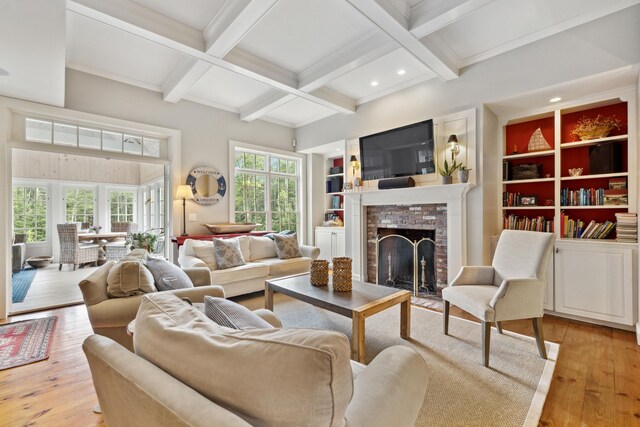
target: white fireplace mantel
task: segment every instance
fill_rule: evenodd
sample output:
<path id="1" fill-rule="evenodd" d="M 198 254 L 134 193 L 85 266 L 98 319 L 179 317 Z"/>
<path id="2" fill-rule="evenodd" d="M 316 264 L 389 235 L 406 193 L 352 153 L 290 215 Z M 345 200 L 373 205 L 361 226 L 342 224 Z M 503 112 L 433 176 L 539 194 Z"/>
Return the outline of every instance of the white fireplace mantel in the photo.
<path id="1" fill-rule="evenodd" d="M 346 256 L 353 258 L 353 268 L 354 278 L 360 280 L 365 277 L 366 263 L 366 206 L 437 204 L 447 204 L 447 259 L 448 281 L 451 281 L 466 262 L 467 256 L 466 233 L 466 194 L 476 185 L 470 184 L 450 184 L 448 185 L 436 185 L 397 189 L 345 192 L 345 224 Z"/>

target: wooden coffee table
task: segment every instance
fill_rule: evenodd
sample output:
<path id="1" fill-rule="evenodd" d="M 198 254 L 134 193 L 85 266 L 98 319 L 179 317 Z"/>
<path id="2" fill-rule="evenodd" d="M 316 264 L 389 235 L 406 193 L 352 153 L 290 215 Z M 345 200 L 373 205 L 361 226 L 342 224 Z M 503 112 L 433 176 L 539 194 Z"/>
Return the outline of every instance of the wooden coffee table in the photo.
<path id="1" fill-rule="evenodd" d="M 273 293 L 277 292 L 287 295 L 293 298 L 350 318 L 352 319 L 352 328 L 351 359 L 364 364 L 365 356 L 365 319 L 394 305 L 401 304 L 400 336 L 405 339 L 410 338 L 411 300 L 411 293 L 406 290 L 400 290 L 383 286 L 375 285 L 353 280 L 353 289 L 349 292 L 333 292 L 331 284 L 327 286 L 317 287 L 310 284 L 309 274 L 300 275 L 266 281 L 265 288 L 265 307 L 273 311 Z"/>

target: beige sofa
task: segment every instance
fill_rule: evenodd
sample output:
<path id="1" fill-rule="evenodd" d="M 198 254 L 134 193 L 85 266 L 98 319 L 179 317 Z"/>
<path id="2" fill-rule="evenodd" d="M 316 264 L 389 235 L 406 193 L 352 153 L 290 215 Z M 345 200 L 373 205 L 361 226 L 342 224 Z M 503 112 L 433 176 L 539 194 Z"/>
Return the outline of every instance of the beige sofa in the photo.
<path id="1" fill-rule="evenodd" d="M 236 238 L 239 242 L 246 264 L 242 266 L 222 270 L 212 263 L 207 264 L 204 260 L 197 257 L 194 247 L 204 247 L 213 245 L 212 239 L 208 241 L 202 240 L 186 239 L 183 245 L 179 248 L 178 263 L 182 268 L 209 267 L 211 271 L 211 284 L 224 287 L 226 296 L 229 297 L 264 290 L 265 280 L 297 274 L 309 272 L 311 260 L 318 258 L 321 249 L 312 246 L 300 245 L 302 257 L 282 260 L 277 257 L 275 243 L 267 237 L 247 236 L 241 236 Z"/>
<path id="2" fill-rule="evenodd" d="M 107 338 L 92 334 L 84 343 L 83 347 L 91 369 L 93 380 L 106 423 L 109 427 L 130 426 L 335 426 L 400 427 L 413 425 L 423 401 L 427 384 L 427 367 L 421 356 L 408 346 L 395 346 L 385 349 L 367 367 L 349 360 L 350 346 L 346 336 L 337 332 L 305 329 L 257 329 L 238 331 L 219 326 L 193 307 L 166 293 L 155 293 L 143 297 L 136 321 L 134 338 L 136 355 Z"/>
<path id="3" fill-rule="evenodd" d="M 133 351 L 133 342 L 126 329 L 128 324 L 135 318 L 143 295 L 139 295 L 121 298 L 110 298 L 107 292 L 107 276 L 116 261 L 109 261 L 79 283 L 92 328 L 95 333 L 111 338 L 128 349 Z M 193 282 L 194 288 L 164 291 L 182 297 L 187 297 L 193 301 L 203 303 L 205 295 L 217 297 L 225 297 L 224 290 L 216 286 L 210 286 L 211 282 L 208 268 L 192 268 L 184 270 Z"/>

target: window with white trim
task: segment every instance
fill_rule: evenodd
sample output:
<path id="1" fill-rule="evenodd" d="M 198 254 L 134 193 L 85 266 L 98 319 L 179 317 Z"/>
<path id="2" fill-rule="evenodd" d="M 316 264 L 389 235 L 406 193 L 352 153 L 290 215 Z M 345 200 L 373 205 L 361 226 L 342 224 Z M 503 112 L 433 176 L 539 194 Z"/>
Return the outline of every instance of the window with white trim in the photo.
<path id="1" fill-rule="evenodd" d="M 25 118 L 25 139 L 31 142 L 92 149 L 112 152 L 116 152 L 156 158 L 160 157 L 161 140 L 157 138 L 127 134 L 122 132 L 93 128 L 72 124 L 33 118 Z"/>
<path id="2" fill-rule="evenodd" d="M 26 234 L 26 243 L 31 243 L 46 242 L 47 238 L 47 189 L 42 186 L 35 186 L 21 185 L 13 187 L 13 232 L 17 234 Z"/>
<path id="3" fill-rule="evenodd" d="M 73 188 L 67 187 L 64 191 L 65 215 L 66 222 L 79 222 L 89 226 L 98 225 L 94 222 L 95 206 L 96 197 L 94 188 Z"/>
<path id="4" fill-rule="evenodd" d="M 132 223 L 135 222 L 135 208 L 136 190 L 109 190 L 109 215 L 110 225 L 116 222 L 128 222 Z"/>
<path id="5" fill-rule="evenodd" d="M 159 181 L 157 182 L 146 186 L 144 192 L 144 206 L 143 210 L 144 214 L 144 220 L 143 222 L 145 230 L 157 229 L 160 230 L 165 228 L 164 219 L 165 219 L 164 212 L 164 181 Z"/>
<path id="6" fill-rule="evenodd" d="M 252 222 L 262 224 L 255 230 L 268 230 L 279 231 L 286 230 L 299 231 L 301 209 L 299 189 L 300 189 L 301 163 L 300 159 L 277 154 L 235 147 L 234 201 L 235 223 Z"/>

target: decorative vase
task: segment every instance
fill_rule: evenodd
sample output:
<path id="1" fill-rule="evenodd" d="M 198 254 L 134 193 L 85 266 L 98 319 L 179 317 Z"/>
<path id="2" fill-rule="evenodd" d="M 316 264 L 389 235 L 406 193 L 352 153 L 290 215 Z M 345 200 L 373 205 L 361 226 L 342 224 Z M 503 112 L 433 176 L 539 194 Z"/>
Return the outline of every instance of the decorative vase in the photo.
<path id="1" fill-rule="evenodd" d="M 333 269 L 333 280 L 332 285 L 334 291 L 343 292 L 347 292 L 352 290 L 352 259 L 348 257 L 337 257 L 332 259 Z"/>
<path id="2" fill-rule="evenodd" d="M 469 178 L 469 170 L 458 170 L 458 179 L 460 183 L 467 183 Z"/>
<path id="3" fill-rule="evenodd" d="M 323 286 L 328 285 L 329 279 L 329 262 L 326 260 L 312 260 L 310 270 L 310 281 L 313 286 Z"/>
<path id="4" fill-rule="evenodd" d="M 452 182 L 452 176 L 442 176 L 442 184 L 451 184 Z"/>

